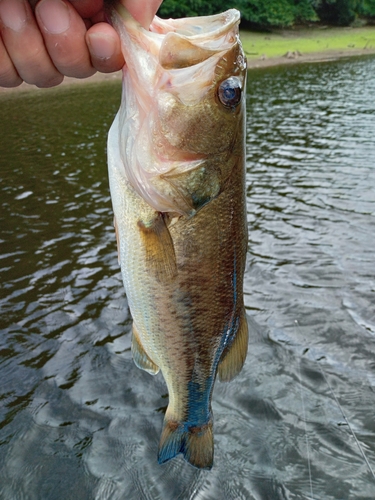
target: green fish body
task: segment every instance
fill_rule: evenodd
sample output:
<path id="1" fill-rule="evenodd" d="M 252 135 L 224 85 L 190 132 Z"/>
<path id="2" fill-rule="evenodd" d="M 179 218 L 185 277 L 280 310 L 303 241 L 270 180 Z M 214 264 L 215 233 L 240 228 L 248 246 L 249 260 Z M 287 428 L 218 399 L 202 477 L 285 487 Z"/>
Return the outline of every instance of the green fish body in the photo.
<path id="1" fill-rule="evenodd" d="M 120 110 L 110 130 L 108 142 L 109 177 L 122 275 L 133 321 L 132 352 L 136 365 L 152 374 L 161 370 L 168 388 L 169 400 L 159 447 L 159 462 L 164 463 L 180 453 L 194 467 L 211 469 L 213 461 L 213 438 L 211 400 L 216 375 L 223 381 L 230 381 L 242 368 L 247 352 L 248 331 L 243 301 L 243 281 L 247 243 L 244 154 L 245 87 L 246 63 L 238 35 L 239 13 L 233 9 L 215 16 L 164 21 L 155 17 L 149 31 L 145 30 L 119 5 L 110 12 L 111 22 L 120 35 L 126 63 L 123 72 L 123 95 Z"/>

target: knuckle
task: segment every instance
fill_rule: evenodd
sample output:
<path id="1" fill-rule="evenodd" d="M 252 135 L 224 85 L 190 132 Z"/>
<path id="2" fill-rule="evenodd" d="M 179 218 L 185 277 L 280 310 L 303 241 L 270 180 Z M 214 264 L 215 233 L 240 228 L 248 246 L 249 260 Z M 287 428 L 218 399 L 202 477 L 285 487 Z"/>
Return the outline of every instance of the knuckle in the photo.
<path id="1" fill-rule="evenodd" d="M 22 82 L 23 81 L 20 77 L 16 71 L 13 66 L 9 65 L 9 64 L 5 66 L 5 65 L 0 64 L 0 86 L 10 88 L 19 86 Z"/>
<path id="2" fill-rule="evenodd" d="M 39 78 L 32 82 L 28 82 L 28 83 L 32 83 L 38 87 L 41 88 L 49 88 L 57 86 L 63 81 L 64 77 L 59 72 L 58 74 L 54 73 L 53 75 L 44 75 L 44 77 L 43 78 Z"/>
<path id="3" fill-rule="evenodd" d="M 92 75 L 96 71 L 91 64 L 87 51 L 79 50 L 68 47 L 61 43 L 57 43 L 49 50 L 49 54 L 54 65 L 63 75 L 71 77 L 84 78 Z"/>
<path id="4" fill-rule="evenodd" d="M 36 86 L 42 88 L 46 87 L 46 88 L 58 85 L 63 79 L 63 77 L 56 69 L 51 63 L 47 64 L 43 61 L 33 61 L 33 64 L 30 60 L 26 68 L 19 68 L 20 75 L 25 82 Z"/>

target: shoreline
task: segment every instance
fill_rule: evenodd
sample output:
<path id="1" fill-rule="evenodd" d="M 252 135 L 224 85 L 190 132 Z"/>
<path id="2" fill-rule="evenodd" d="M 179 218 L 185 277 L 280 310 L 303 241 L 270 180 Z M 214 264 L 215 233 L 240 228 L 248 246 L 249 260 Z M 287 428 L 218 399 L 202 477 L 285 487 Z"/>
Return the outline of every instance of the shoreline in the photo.
<path id="1" fill-rule="evenodd" d="M 248 69 L 254 69 L 297 64 L 310 63 L 318 63 L 335 61 L 340 59 L 365 56 L 375 56 L 375 48 L 367 49 L 327 50 L 323 52 L 314 52 L 303 54 L 297 52 L 289 52 L 285 55 L 280 57 L 269 57 L 271 58 L 264 57 L 256 59 L 250 58 L 247 59 Z"/>
<path id="2" fill-rule="evenodd" d="M 304 54 L 297 52 L 289 52 L 285 55 L 281 57 L 275 57 L 247 58 L 248 70 L 306 63 L 317 63 L 334 61 L 345 58 L 365 56 L 375 56 L 375 49 L 369 49 L 328 50 L 322 52 L 315 52 Z M 106 74 L 97 72 L 93 76 L 83 79 L 79 79 L 71 77 L 65 77 L 63 81 L 60 85 L 48 89 L 40 88 L 30 84 L 23 83 L 17 87 L 11 88 L 0 87 L 0 94 L 9 95 L 14 93 L 36 91 L 41 92 L 55 90 L 61 88 L 65 88 L 74 85 L 94 84 L 104 82 L 121 81 L 122 71 Z"/>

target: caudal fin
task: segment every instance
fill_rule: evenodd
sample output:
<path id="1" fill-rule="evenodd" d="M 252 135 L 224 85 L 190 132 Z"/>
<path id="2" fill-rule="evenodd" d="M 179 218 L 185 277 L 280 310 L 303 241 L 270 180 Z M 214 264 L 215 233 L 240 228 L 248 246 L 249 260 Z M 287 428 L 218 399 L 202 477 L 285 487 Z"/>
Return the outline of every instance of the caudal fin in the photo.
<path id="1" fill-rule="evenodd" d="M 198 469 L 204 469 L 211 470 L 213 463 L 213 457 L 214 449 L 212 425 L 212 421 L 200 427 L 189 427 L 185 424 L 171 421 L 165 421 L 159 445 L 158 462 L 161 464 L 166 462 L 178 455 L 179 453 L 183 454 L 185 460 Z"/>

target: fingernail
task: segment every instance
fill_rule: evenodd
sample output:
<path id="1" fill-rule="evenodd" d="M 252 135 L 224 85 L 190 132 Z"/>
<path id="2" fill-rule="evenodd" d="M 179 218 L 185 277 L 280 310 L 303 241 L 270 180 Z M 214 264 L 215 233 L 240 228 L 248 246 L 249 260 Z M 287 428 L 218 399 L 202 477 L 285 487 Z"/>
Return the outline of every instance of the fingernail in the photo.
<path id="1" fill-rule="evenodd" d="M 37 13 L 46 30 L 52 34 L 59 34 L 64 32 L 68 30 L 70 26 L 70 17 L 68 8 L 65 3 L 60 0 L 42 0 L 37 6 Z"/>
<path id="2" fill-rule="evenodd" d="M 21 31 L 25 24 L 27 19 L 27 12 L 23 1 L 13 0 L 4 0 L 0 2 L 0 17 L 4 25 L 12 30 L 17 32 Z"/>
<path id="3" fill-rule="evenodd" d="M 116 42 L 113 37 L 100 34 L 88 34 L 88 41 L 90 48 L 91 55 L 99 59 L 110 59 L 114 54 L 116 46 Z"/>

